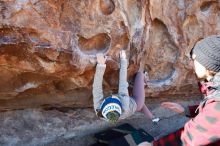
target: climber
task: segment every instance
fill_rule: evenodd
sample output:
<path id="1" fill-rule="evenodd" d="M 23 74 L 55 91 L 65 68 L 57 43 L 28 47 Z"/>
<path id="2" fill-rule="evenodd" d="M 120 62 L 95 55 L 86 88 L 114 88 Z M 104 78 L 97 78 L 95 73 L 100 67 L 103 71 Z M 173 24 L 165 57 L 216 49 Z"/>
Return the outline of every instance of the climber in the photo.
<path id="1" fill-rule="evenodd" d="M 174 146 L 179 146 L 183 145 L 186 146 L 213 145 L 220 146 L 220 36 L 213 35 L 215 36 L 210 36 L 197 42 L 193 48 L 190 53 L 191 59 L 193 60 L 194 68 L 196 74 L 198 78 L 201 82 L 199 84 L 200 89 L 204 96 L 204 98 L 200 104 L 196 106 L 190 106 L 187 108 L 185 108 L 179 104 L 171 102 L 165 102 L 161 104 L 163 107 L 168 108 L 179 113 L 184 113 L 193 119 L 187 122 L 184 127 L 175 132 L 168 135 L 158 140 L 151 142 L 152 143 L 146 142 L 142 145 L 149 146 L 163 146 L 167 145 Z"/>
<path id="2" fill-rule="evenodd" d="M 102 119 L 106 120 L 112 123 L 116 122 L 120 119 L 124 119 L 132 115 L 137 111 L 138 112 L 143 112 L 146 117 L 153 120 L 153 122 L 158 121 L 158 118 L 155 118 L 151 112 L 149 110 L 145 104 L 145 100 L 144 83 L 147 78 L 143 72 L 144 71 L 139 71 L 136 75 L 134 83 L 133 92 L 133 96 L 130 97 L 128 92 L 127 71 L 127 63 L 126 54 L 124 50 L 120 52 L 120 62 L 119 83 L 119 87 L 118 94 L 113 94 L 106 98 L 104 98 L 103 91 L 102 87 L 103 77 L 106 67 L 105 60 L 106 62 L 106 56 L 105 58 L 103 54 L 97 54 L 97 63 L 95 75 L 93 85 L 93 97 L 94 109 L 98 117 Z"/>

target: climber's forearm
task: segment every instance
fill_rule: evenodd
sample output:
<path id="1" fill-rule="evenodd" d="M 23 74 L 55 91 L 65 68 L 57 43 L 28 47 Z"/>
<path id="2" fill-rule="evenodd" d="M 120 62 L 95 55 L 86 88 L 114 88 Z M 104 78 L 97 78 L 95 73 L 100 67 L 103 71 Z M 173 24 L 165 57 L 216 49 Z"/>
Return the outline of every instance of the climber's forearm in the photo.
<path id="1" fill-rule="evenodd" d="M 106 65 L 104 64 L 97 64 L 96 69 L 93 85 L 93 98 L 94 110 L 97 112 L 96 110 L 99 109 L 102 103 L 104 95 L 103 94 L 103 90 L 102 86 L 103 78 L 106 67 Z"/>
<path id="2" fill-rule="evenodd" d="M 119 94 L 123 94 L 128 95 L 128 89 L 127 74 L 127 59 L 122 59 L 121 57 L 120 62 L 120 66 L 119 81 Z"/>

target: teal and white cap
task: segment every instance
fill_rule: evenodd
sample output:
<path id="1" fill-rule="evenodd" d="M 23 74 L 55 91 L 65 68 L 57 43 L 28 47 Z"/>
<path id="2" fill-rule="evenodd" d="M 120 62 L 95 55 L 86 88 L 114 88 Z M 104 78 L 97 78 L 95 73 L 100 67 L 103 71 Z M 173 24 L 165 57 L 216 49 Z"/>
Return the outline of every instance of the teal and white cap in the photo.
<path id="1" fill-rule="evenodd" d="M 107 97 L 103 102 L 101 106 L 101 108 L 102 116 L 106 119 L 111 122 L 116 122 L 119 118 L 122 113 L 122 106 L 119 98 L 115 95 L 110 95 L 112 96 Z"/>

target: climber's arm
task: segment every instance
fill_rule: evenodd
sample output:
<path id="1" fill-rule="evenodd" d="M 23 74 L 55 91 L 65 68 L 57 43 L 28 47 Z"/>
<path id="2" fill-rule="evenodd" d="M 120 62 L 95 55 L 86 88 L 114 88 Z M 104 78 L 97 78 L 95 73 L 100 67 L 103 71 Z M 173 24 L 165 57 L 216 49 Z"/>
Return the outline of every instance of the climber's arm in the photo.
<path id="1" fill-rule="evenodd" d="M 97 63 L 95 75 L 93 83 L 93 99 L 94 109 L 96 113 L 98 112 L 102 103 L 104 99 L 102 83 L 103 82 L 103 78 L 106 67 L 105 60 L 106 60 L 103 55 L 104 54 L 99 54 L 97 55 L 97 59 L 98 65 Z"/>
<path id="2" fill-rule="evenodd" d="M 129 95 L 128 94 L 128 89 L 127 74 L 127 64 L 128 64 L 127 62 L 126 55 L 124 50 L 120 51 L 120 66 L 119 81 L 119 92 L 118 90 L 119 94 Z"/>

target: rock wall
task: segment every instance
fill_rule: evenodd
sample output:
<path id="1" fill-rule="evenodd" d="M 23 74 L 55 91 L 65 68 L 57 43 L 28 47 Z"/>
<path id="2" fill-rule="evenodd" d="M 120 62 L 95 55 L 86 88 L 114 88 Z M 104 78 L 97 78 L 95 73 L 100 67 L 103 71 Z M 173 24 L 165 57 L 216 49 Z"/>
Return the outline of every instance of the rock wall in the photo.
<path id="1" fill-rule="evenodd" d="M 109 56 L 107 62 L 107 68 L 104 78 L 104 90 L 106 94 L 117 92 L 119 63 L 118 56 L 120 50 L 125 49 L 129 59 L 128 74 L 128 79 L 131 83 L 135 73 L 141 64 L 149 73 L 151 84 L 146 89 L 146 96 L 155 98 L 172 96 L 185 97 L 198 93 L 195 76 L 192 69 L 189 66 L 189 52 L 197 40 L 209 35 L 220 33 L 220 3 L 216 0 L 122 0 L 73 0 L 69 1 L 57 0 L 0 0 L 0 111 L 4 110 L 19 109 L 32 107 L 46 107 L 51 106 L 62 107 L 66 106 L 77 107 L 90 107 L 92 104 L 92 85 L 96 63 L 95 54 L 101 52 Z"/>

